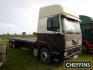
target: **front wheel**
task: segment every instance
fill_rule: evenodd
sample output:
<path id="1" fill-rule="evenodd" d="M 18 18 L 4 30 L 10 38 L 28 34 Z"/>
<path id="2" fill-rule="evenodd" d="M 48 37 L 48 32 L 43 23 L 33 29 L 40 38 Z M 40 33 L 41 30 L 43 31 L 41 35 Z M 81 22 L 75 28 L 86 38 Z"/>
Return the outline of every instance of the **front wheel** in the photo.
<path id="1" fill-rule="evenodd" d="M 49 52 L 46 48 L 42 48 L 40 51 L 40 55 L 38 56 L 40 56 L 40 60 L 44 63 L 46 64 L 50 64 L 51 62 L 51 57 Z"/>

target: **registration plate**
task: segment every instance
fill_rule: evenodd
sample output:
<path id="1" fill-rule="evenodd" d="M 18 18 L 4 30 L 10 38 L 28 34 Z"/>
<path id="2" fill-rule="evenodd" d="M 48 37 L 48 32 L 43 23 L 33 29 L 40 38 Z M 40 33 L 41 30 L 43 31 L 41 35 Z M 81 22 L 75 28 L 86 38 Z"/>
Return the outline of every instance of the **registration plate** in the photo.
<path id="1" fill-rule="evenodd" d="M 74 55 L 73 58 L 74 59 L 78 58 L 78 55 Z"/>

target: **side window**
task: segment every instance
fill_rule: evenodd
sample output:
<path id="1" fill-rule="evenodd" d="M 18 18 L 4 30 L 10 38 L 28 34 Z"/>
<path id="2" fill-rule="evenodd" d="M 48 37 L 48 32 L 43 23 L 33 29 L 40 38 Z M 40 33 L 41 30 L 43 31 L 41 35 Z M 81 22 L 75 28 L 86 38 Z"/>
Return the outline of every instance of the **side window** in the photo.
<path id="1" fill-rule="evenodd" d="M 48 17 L 47 24 L 47 30 L 52 31 L 59 31 L 60 27 L 59 26 L 59 16 L 54 16 L 49 18 Z"/>

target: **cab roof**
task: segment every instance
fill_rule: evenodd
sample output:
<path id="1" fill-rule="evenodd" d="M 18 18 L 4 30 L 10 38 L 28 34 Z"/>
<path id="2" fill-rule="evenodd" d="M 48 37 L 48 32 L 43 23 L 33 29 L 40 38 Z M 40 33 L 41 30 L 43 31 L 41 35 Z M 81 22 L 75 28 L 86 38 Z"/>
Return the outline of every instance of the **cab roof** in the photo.
<path id="1" fill-rule="evenodd" d="M 56 4 L 58 5 L 52 5 L 40 8 L 39 14 L 39 18 L 42 18 L 55 15 L 60 14 L 65 15 L 65 16 L 79 21 L 79 17 L 78 14 L 77 14 L 74 12 L 70 10 L 65 7 L 61 6 L 63 5 Z"/>

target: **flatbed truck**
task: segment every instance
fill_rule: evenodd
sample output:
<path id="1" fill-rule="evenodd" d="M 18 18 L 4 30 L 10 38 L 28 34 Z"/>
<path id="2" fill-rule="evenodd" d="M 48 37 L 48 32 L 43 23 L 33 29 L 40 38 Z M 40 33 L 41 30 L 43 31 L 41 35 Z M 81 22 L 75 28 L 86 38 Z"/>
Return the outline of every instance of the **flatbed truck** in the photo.
<path id="1" fill-rule="evenodd" d="M 66 59 L 73 58 L 73 59 L 78 57 L 78 56 L 81 52 L 82 38 L 80 26 L 79 21 L 80 23 L 79 17 L 76 13 L 66 8 L 61 5 L 57 4 L 59 5 L 52 5 L 40 8 L 38 23 L 37 33 L 37 37 L 32 39 L 28 38 L 30 39 L 24 38 L 10 38 L 9 41 L 9 45 L 12 47 L 16 47 L 25 46 L 27 48 L 32 49 L 33 54 L 34 56 L 39 58 L 43 63 L 50 64 L 52 60 L 53 60 L 57 61 Z"/>

